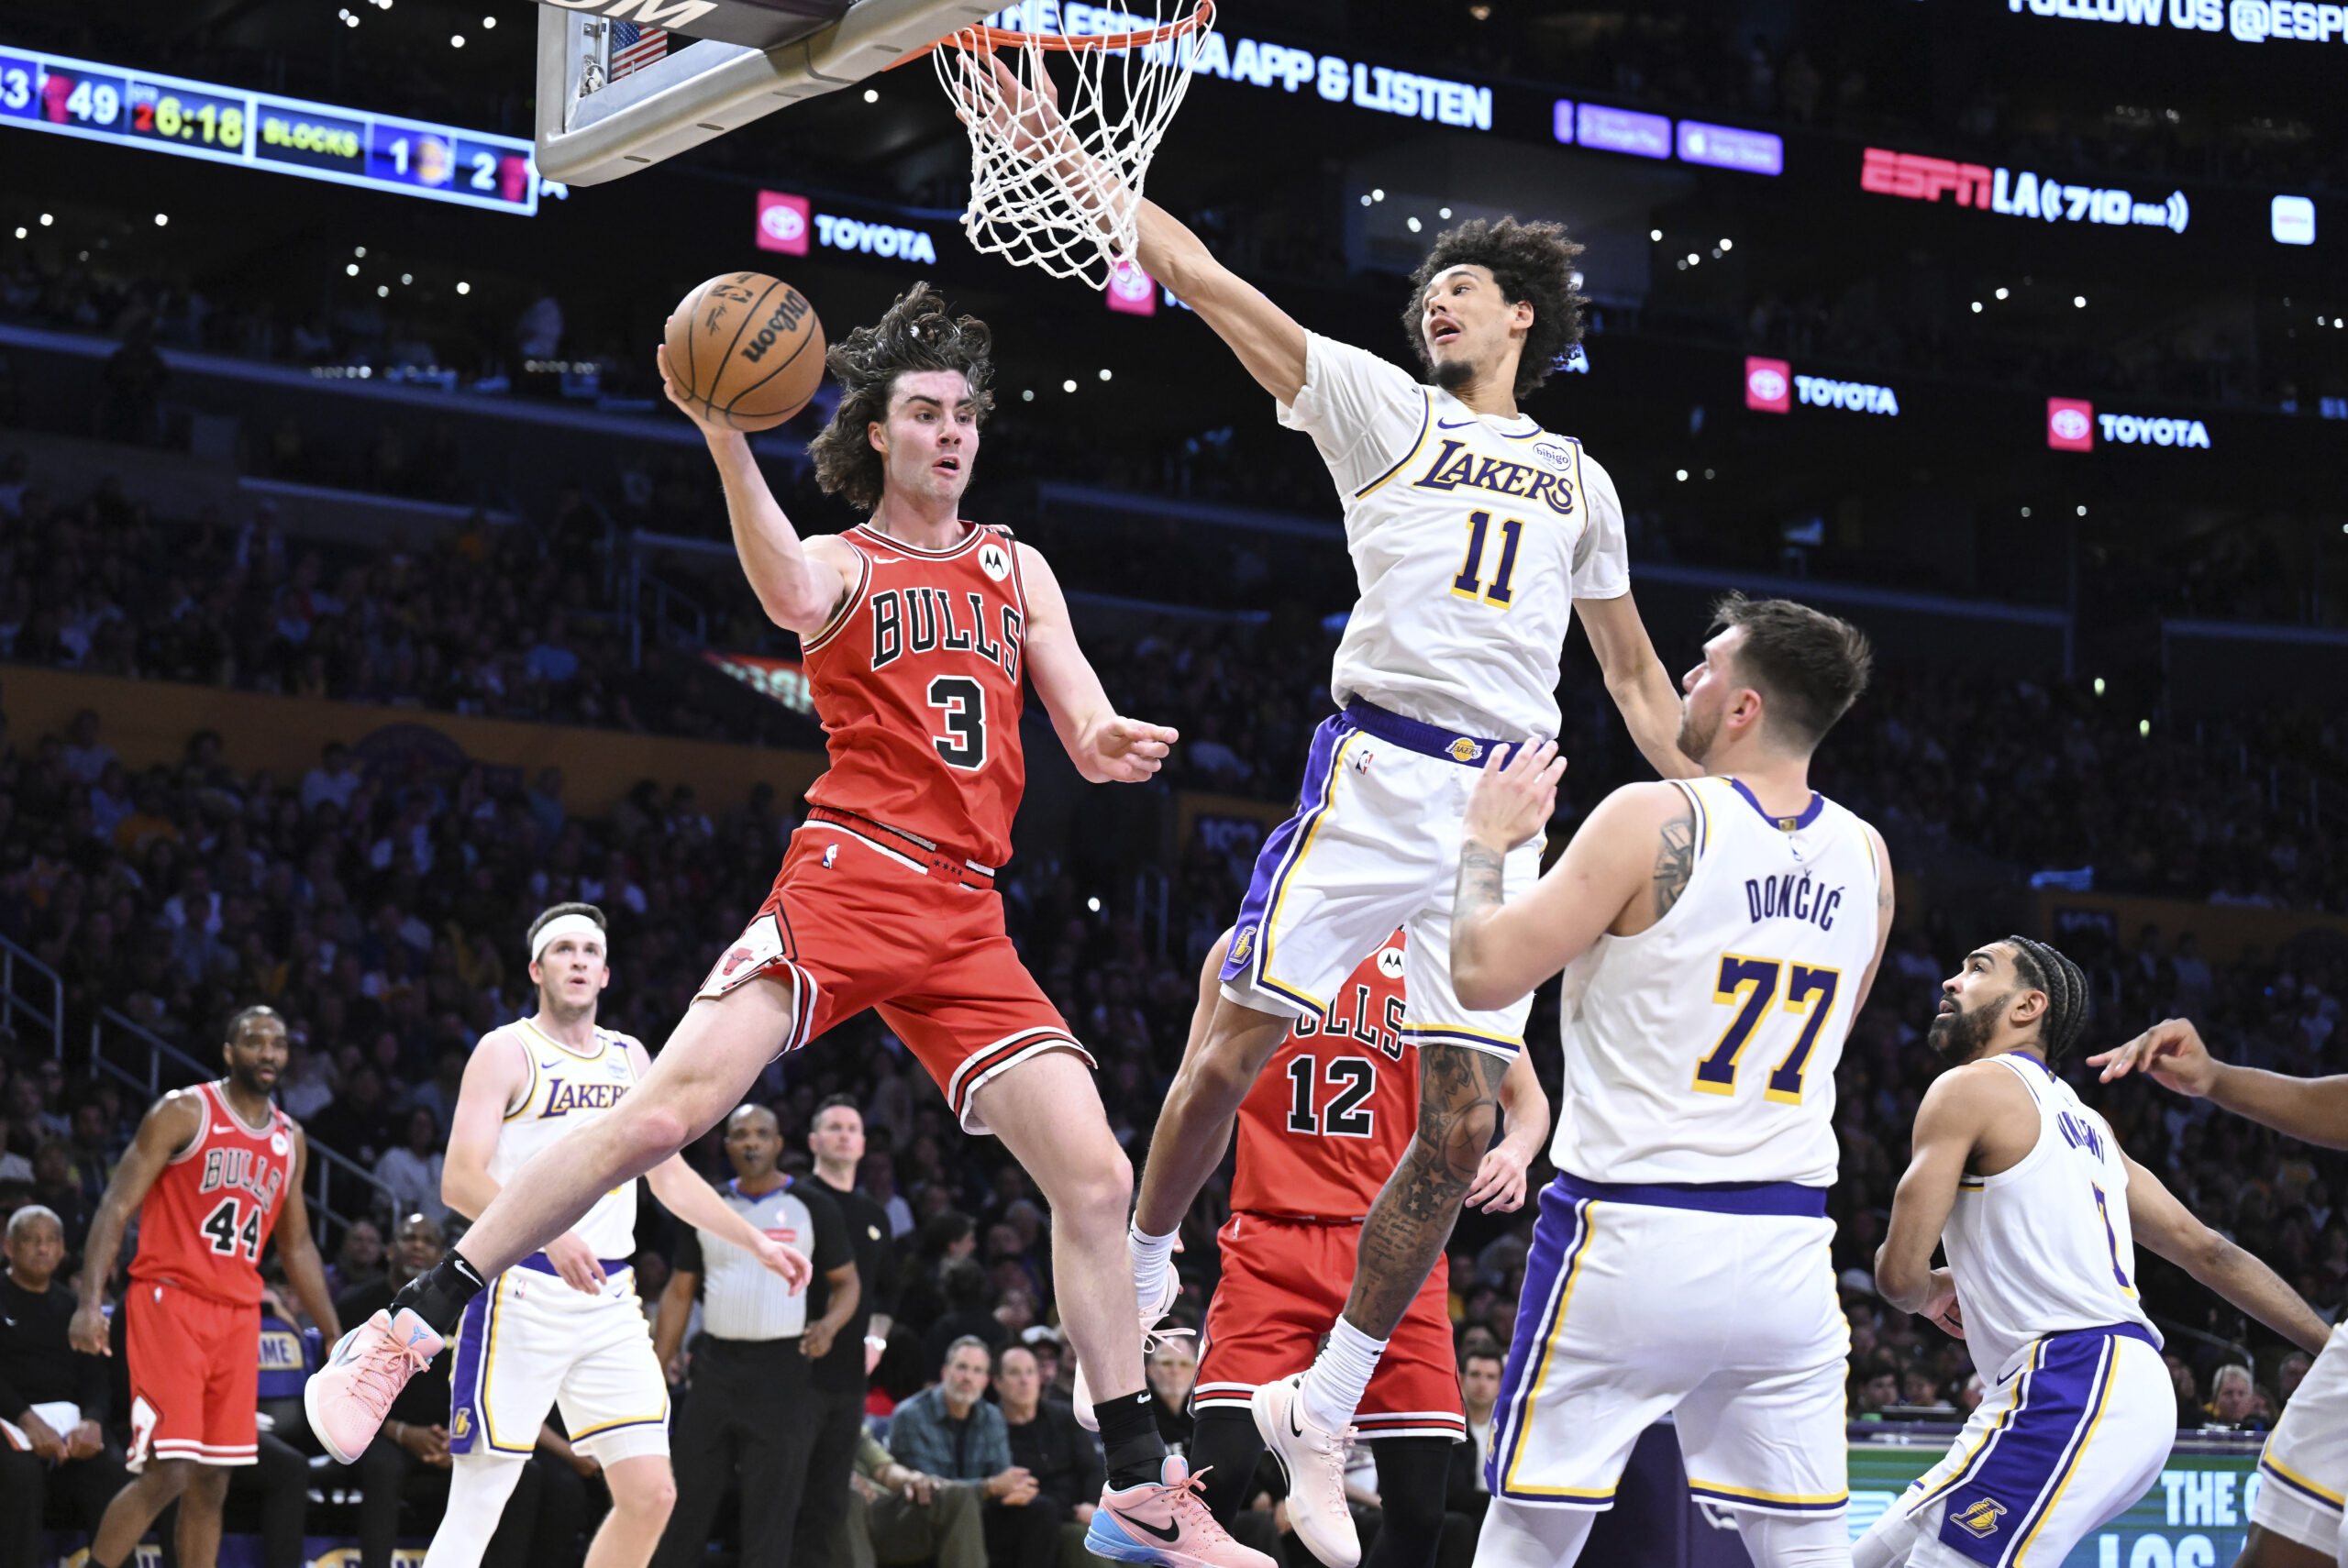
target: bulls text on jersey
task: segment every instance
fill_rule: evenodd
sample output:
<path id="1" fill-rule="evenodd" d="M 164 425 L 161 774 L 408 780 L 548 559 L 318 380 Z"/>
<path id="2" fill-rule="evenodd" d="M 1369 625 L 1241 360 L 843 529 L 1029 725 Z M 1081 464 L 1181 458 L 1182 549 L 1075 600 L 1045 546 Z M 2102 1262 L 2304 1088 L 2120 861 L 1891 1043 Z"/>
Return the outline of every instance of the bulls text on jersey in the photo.
<path id="1" fill-rule="evenodd" d="M 227 1188 L 241 1191 L 256 1198 L 265 1210 L 274 1205 L 286 1174 L 282 1165 L 273 1165 L 266 1156 L 246 1147 L 212 1148 L 206 1151 L 198 1189 L 199 1196 Z"/>
<path id="2" fill-rule="evenodd" d="M 872 670 L 881 669 L 907 652 L 925 653 L 936 650 L 969 653 L 980 661 L 996 665 L 1010 680 L 1017 681 L 1024 625 L 1020 611 L 1007 603 L 1000 606 L 1001 643 L 989 639 L 985 600 L 980 592 L 968 591 L 969 630 L 961 629 L 950 594 L 945 590 L 917 586 L 875 592 L 871 597 Z"/>

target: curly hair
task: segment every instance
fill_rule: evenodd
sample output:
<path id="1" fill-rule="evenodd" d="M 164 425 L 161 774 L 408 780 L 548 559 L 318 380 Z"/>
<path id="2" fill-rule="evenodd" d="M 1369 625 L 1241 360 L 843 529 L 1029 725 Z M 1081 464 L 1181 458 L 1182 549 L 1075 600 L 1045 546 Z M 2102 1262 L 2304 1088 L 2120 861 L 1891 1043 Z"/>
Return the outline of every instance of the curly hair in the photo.
<path id="1" fill-rule="evenodd" d="M 965 375 L 976 417 L 982 422 L 991 410 L 991 334 L 986 325 L 974 316 L 951 317 L 943 298 L 925 283 L 917 283 L 894 302 L 875 325 L 856 329 L 827 351 L 826 366 L 842 388 L 842 396 L 827 426 L 808 444 L 820 488 L 869 513 L 882 496 L 884 464 L 869 440 L 869 425 L 884 420 L 899 376 L 930 370 L 959 370 Z"/>
<path id="2" fill-rule="evenodd" d="M 1403 326 L 1423 365 L 1433 368 L 1422 326 L 1424 295 L 1435 277 L 1461 264 L 1488 267 L 1508 304 L 1531 303 L 1534 315 L 1519 359 L 1513 395 L 1522 398 L 1543 384 L 1581 337 L 1586 297 L 1576 292 L 1572 261 L 1585 248 L 1567 237 L 1564 226 L 1551 222 L 1521 223 L 1511 215 L 1493 221 L 1471 219 L 1442 233 L 1412 278 L 1410 293 L 1401 314 Z"/>

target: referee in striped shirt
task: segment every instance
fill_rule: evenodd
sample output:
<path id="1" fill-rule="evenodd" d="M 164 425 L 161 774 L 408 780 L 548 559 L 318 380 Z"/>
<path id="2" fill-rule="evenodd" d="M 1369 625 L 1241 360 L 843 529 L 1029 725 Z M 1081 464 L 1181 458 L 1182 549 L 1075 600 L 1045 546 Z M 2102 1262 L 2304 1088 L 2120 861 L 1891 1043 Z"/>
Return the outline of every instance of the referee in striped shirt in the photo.
<path id="1" fill-rule="evenodd" d="M 776 1168 L 784 1145 L 775 1116 L 764 1106 L 743 1105 L 727 1119 L 724 1147 L 737 1176 L 721 1190 L 727 1203 L 754 1225 L 810 1258 L 816 1278 L 805 1295 L 794 1296 L 751 1254 L 706 1231 L 690 1231 L 680 1243 L 654 1330 L 655 1351 L 664 1367 L 671 1365 L 699 1294 L 703 1329 L 692 1343 L 689 1384 L 670 1436 L 678 1497 L 652 1568 L 691 1568 L 701 1560 L 726 1486 L 737 1474 L 741 1508 L 741 1568 L 787 1568 L 818 1423 L 807 1419 L 811 1370 L 855 1313 L 860 1294 L 854 1253 L 840 1207 L 818 1181 L 791 1178 Z"/>

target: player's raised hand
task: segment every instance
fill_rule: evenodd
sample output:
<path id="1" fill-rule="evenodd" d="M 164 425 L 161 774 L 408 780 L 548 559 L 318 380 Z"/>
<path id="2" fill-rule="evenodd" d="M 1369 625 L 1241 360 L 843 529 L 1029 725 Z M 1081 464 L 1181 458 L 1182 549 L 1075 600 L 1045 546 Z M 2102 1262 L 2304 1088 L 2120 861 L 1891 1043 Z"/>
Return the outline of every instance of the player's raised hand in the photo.
<path id="1" fill-rule="evenodd" d="M 544 1250 L 548 1262 L 554 1265 L 559 1276 L 574 1290 L 589 1294 L 601 1294 L 606 1278 L 601 1264 L 586 1242 L 574 1232 L 567 1231 L 547 1245 Z"/>
<path id="2" fill-rule="evenodd" d="M 1475 786 L 1464 815 L 1464 837 L 1502 851 L 1531 840 L 1543 830 L 1554 811 L 1557 786 L 1567 766 L 1554 741 L 1542 741 L 1515 746 L 1495 745 Z"/>
<path id="3" fill-rule="evenodd" d="M 1527 1161 L 1504 1141 L 1486 1153 L 1464 1202 L 1466 1208 L 1479 1208 L 1485 1212 L 1511 1212 L 1520 1208 L 1525 1199 L 1527 1185 Z"/>
<path id="4" fill-rule="evenodd" d="M 1112 714 L 1100 722 L 1085 738 L 1082 756 L 1076 758 L 1081 771 L 1113 781 L 1143 782 L 1157 772 L 1179 737 L 1178 730 Z"/>
<path id="5" fill-rule="evenodd" d="M 660 372 L 666 395 L 706 436 L 721 436 L 732 433 L 730 426 L 706 417 L 704 409 L 696 400 L 687 395 L 675 378 L 669 363 L 665 342 L 656 347 L 656 361 Z"/>
<path id="6" fill-rule="evenodd" d="M 812 1279 L 812 1265 L 803 1254 L 769 1237 L 761 1236 L 762 1244 L 754 1250 L 760 1264 L 783 1279 L 793 1296 L 801 1293 Z"/>
<path id="7" fill-rule="evenodd" d="M 2197 1099 L 2209 1094 L 2220 1066 L 2210 1055 L 2192 1021 L 2174 1018 L 2163 1021 L 2117 1048 L 2088 1058 L 2088 1065 L 2101 1067 L 2099 1081 L 2109 1083 L 2133 1071 L 2145 1073 L 2167 1088 Z"/>

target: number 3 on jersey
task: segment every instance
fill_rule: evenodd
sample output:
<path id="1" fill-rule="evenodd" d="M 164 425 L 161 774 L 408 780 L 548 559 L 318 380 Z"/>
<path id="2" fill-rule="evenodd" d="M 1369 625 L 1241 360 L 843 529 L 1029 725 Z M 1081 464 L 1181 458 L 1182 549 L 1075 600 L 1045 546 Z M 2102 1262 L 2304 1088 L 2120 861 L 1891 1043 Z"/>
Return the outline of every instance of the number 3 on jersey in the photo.
<path id="1" fill-rule="evenodd" d="M 210 1251 L 224 1256 L 235 1256 L 241 1246 L 246 1262 L 257 1262 L 261 1244 L 260 1231 L 262 1209 L 256 1205 L 239 1227 L 238 1219 L 241 1204 L 233 1197 L 223 1199 L 199 1225 L 199 1231 L 207 1238 Z"/>
<path id="2" fill-rule="evenodd" d="M 977 680 L 964 676 L 940 675 L 932 679 L 927 689 L 927 704 L 942 712 L 945 734 L 931 737 L 942 759 L 952 767 L 974 770 L 983 767 L 987 759 L 985 691 Z"/>
<path id="3" fill-rule="evenodd" d="M 1697 1065 L 1692 1086 L 1698 1092 L 1733 1096 L 1740 1057 L 1778 998 L 1781 975 L 1786 978 L 1784 1010 L 1806 1018 L 1790 1050 L 1769 1075 L 1765 1096 L 1768 1100 L 1799 1105 L 1801 1101 L 1804 1072 L 1813 1047 L 1834 1006 L 1839 986 L 1840 970 L 1726 953 L 1720 961 L 1715 1002 L 1737 1010 L 1713 1050 Z"/>

